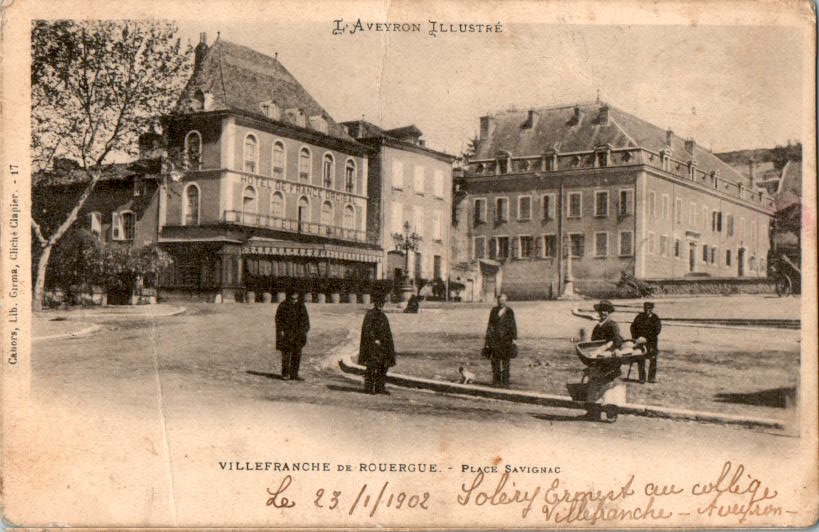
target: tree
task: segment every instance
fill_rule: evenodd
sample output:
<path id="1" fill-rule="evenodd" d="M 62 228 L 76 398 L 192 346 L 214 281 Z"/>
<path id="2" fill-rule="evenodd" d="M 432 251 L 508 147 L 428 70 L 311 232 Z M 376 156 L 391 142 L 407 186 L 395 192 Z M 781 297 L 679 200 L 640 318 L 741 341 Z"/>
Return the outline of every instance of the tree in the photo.
<path id="1" fill-rule="evenodd" d="M 87 180 L 64 220 L 46 235 L 41 223 L 32 212 L 32 228 L 40 249 L 33 294 L 33 308 L 41 309 L 47 268 L 53 247 L 69 230 L 100 178 L 103 164 L 115 154 L 134 156 L 138 150 L 137 139 L 159 116 L 170 111 L 189 73 L 191 46 L 181 46 L 175 23 L 153 21 L 80 21 L 68 20 L 48 21 L 38 20 L 33 23 L 32 34 L 31 92 L 32 160 L 33 185 L 40 185 L 39 179 L 50 179 L 55 173 L 45 173 L 56 157 L 68 157 L 77 160 Z"/>

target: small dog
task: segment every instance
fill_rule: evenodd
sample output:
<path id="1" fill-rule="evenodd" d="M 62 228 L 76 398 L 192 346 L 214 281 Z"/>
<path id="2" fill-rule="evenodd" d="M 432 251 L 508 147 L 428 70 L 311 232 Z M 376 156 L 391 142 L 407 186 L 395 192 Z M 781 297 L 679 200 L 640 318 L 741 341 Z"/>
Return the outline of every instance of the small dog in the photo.
<path id="1" fill-rule="evenodd" d="M 475 374 L 461 366 L 458 368 L 458 372 L 460 375 L 460 384 L 470 384 L 474 383 L 475 378 Z"/>

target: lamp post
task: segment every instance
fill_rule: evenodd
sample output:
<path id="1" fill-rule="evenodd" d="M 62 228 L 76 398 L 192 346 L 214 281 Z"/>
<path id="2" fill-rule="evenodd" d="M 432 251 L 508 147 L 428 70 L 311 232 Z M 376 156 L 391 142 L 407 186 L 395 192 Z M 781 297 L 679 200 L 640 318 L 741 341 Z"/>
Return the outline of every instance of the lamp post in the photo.
<path id="1" fill-rule="evenodd" d="M 409 301 L 410 295 L 415 291 L 409 277 L 409 251 L 417 252 L 423 238 L 412 230 L 408 221 L 405 221 L 403 228 L 403 234 L 397 232 L 392 235 L 395 245 L 396 250 L 404 253 L 405 257 L 405 262 L 401 285 L 401 301 Z"/>
<path id="2" fill-rule="evenodd" d="M 568 235 L 564 235 L 564 241 L 562 242 L 562 246 L 565 251 L 566 259 L 563 293 L 558 298 L 562 300 L 571 300 L 580 299 L 580 297 L 575 293 L 573 285 L 574 278 L 572 271 L 572 249 L 571 241 Z"/>

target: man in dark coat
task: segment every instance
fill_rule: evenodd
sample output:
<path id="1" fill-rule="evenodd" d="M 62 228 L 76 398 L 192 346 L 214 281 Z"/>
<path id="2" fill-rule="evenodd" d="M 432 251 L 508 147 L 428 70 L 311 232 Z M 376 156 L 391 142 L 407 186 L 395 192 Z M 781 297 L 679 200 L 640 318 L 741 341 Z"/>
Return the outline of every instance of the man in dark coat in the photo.
<path id="1" fill-rule="evenodd" d="M 657 357 L 658 353 L 658 337 L 661 331 L 661 320 L 653 311 L 655 305 L 651 302 L 644 302 L 644 312 L 637 315 L 630 328 L 631 334 L 633 338 L 645 338 L 649 361 L 648 382 L 655 383 L 656 381 Z M 645 367 L 645 361 L 641 359 L 638 363 L 639 379 L 642 384 L 646 381 Z"/>
<path id="2" fill-rule="evenodd" d="M 510 360 L 517 355 L 516 341 L 517 337 L 517 331 L 514 313 L 506 304 L 508 297 L 504 294 L 500 294 L 496 306 L 491 310 L 487 329 L 483 354 L 491 360 L 493 375 L 492 386 L 498 386 L 509 387 L 510 375 Z"/>
<path id="3" fill-rule="evenodd" d="M 365 393 L 390 395 L 385 389 L 385 382 L 388 368 L 394 366 L 396 362 L 393 339 L 389 322 L 383 311 L 384 295 L 376 294 L 373 299 L 373 307 L 366 314 L 362 325 L 358 364 L 366 366 L 364 385 Z"/>
<path id="4" fill-rule="evenodd" d="M 291 290 L 287 295 L 286 300 L 279 304 L 275 315 L 276 329 L 276 349 L 282 352 L 282 378 L 292 380 L 303 380 L 298 375 L 301 357 L 301 352 L 307 340 L 307 333 L 310 327 L 307 309 L 303 301 L 296 292 Z"/>

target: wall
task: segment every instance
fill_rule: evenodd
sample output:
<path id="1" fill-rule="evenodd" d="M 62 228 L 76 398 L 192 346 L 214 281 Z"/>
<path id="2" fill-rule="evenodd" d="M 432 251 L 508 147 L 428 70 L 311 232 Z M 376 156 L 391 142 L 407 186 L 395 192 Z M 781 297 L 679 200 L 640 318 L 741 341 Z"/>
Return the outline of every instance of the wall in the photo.
<path id="1" fill-rule="evenodd" d="M 102 228 L 102 239 L 107 242 L 112 241 L 112 212 L 133 211 L 135 216 L 134 238 L 131 244 L 137 247 L 153 244 L 156 240 L 157 224 L 157 186 L 154 180 L 145 180 L 145 193 L 135 198 L 133 180 L 104 181 L 98 184 L 86 202 L 75 223 L 74 227 L 90 229 L 89 220 L 89 212 L 99 212 L 101 216 Z"/>

